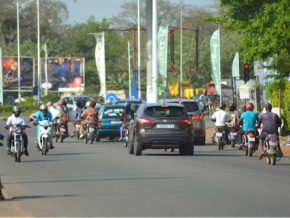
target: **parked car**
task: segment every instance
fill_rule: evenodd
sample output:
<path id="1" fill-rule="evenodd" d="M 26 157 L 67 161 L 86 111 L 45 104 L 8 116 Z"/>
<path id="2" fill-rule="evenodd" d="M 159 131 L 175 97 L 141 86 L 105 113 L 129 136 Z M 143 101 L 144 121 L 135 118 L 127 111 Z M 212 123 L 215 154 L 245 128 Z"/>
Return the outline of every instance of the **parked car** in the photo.
<path id="1" fill-rule="evenodd" d="M 131 110 L 135 113 L 137 111 L 139 107 L 142 103 L 147 103 L 143 100 L 131 99 L 123 99 L 115 101 L 112 103 L 115 105 L 124 105 L 126 103 L 130 103 L 131 106 Z"/>
<path id="2" fill-rule="evenodd" d="M 129 153 L 137 156 L 141 155 L 143 150 L 148 149 L 170 149 L 179 148 L 180 155 L 193 155 L 194 151 L 192 120 L 185 108 L 182 104 L 176 104 L 168 103 L 164 104 L 158 103 L 151 103 L 149 104 L 141 104 L 135 115 L 135 118 L 130 122 L 129 133 L 129 140 L 128 145 Z"/>
<path id="3" fill-rule="evenodd" d="M 185 107 L 188 113 L 192 118 L 192 122 L 194 130 L 194 144 L 203 145 L 205 145 L 206 132 L 205 129 L 205 123 L 203 115 L 201 111 L 197 102 L 191 99 L 179 99 L 175 98 L 177 99 L 169 99 L 161 100 L 158 102 L 172 103 L 176 103 L 183 104 Z"/>
<path id="4" fill-rule="evenodd" d="M 120 137 L 120 131 L 121 121 L 117 120 L 121 117 L 122 112 L 124 108 L 124 105 L 104 105 L 100 108 L 98 118 L 98 127 L 96 136 L 96 140 L 100 142 L 100 138 L 104 138 L 107 137 L 111 140 L 116 137 Z"/>
<path id="5" fill-rule="evenodd" d="M 69 115 L 69 121 L 72 122 L 75 120 L 76 112 L 75 110 L 77 106 L 76 107 L 76 102 L 80 100 L 80 102 L 81 100 L 84 106 L 87 101 L 92 101 L 93 99 L 91 97 L 87 96 L 66 96 L 62 98 L 59 100 L 63 100 L 67 102 L 67 104 Z M 56 102 L 52 105 L 55 107 L 57 106 L 57 102 Z"/>

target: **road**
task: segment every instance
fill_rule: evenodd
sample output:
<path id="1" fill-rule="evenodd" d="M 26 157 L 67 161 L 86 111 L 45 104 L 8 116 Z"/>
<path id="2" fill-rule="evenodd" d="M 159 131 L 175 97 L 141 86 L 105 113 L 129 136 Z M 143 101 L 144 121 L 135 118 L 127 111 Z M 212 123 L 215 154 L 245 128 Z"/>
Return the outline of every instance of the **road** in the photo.
<path id="1" fill-rule="evenodd" d="M 16 163 L 13 158 L 6 155 L 5 148 L 0 148 L 0 172 L 4 188 L 4 193 L 7 200 L 0 203 L 0 217 L 6 216 L 61 217 L 86 217 L 91 216 L 100 217 L 139 217 L 162 216 L 160 217 L 229 216 L 250 217 L 257 216 L 267 217 L 276 216 L 290 216 L 290 191 L 289 187 L 290 177 L 290 162 L 289 157 L 285 157 L 274 166 L 267 166 L 265 160 L 258 160 L 256 152 L 253 157 L 244 157 L 244 151 L 230 148 L 220 151 L 214 145 L 195 146 L 195 156 L 180 156 L 178 151 L 168 152 L 161 150 L 145 150 L 141 156 L 137 157 L 129 154 L 120 142 L 110 142 L 104 139 L 100 143 L 85 144 L 81 141 L 69 138 L 63 143 L 55 144 L 55 149 L 50 151 L 47 156 L 42 156 L 38 150 L 33 147 L 36 127 L 27 131 L 29 138 L 29 157 L 23 157 L 22 163 Z M 4 121 L 0 121 L 0 129 L 3 130 Z"/>

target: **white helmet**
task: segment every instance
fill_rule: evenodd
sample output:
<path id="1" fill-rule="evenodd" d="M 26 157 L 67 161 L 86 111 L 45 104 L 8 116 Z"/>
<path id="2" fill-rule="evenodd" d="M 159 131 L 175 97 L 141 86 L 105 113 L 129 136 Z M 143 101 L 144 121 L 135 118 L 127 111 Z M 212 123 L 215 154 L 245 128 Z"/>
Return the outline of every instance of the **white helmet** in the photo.
<path id="1" fill-rule="evenodd" d="M 40 110 L 43 111 L 44 110 L 48 111 L 48 109 L 47 105 L 44 104 L 40 106 Z"/>
<path id="2" fill-rule="evenodd" d="M 109 98 L 106 102 L 107 105 L 109 105 L 113 103 Z"/>
<path id="3" fill-rule="evenodd" d="M 92 101 L 87 101 L 85 105 L 86 109 L 87 108 L 90 106 L 91 102 Z"/>

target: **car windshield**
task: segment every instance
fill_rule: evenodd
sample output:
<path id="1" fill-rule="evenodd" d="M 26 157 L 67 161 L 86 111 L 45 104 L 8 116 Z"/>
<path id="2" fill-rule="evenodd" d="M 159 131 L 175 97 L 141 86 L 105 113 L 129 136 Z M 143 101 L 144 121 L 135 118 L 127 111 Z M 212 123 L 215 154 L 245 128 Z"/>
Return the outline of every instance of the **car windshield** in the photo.
<path id="1" fill-rule="evenodd" d="M 197 103 L 195 102 L 185 102 L 179 101 L 181 102 L 176 102 L 174 103 L 179 103 L 183 104 L 188 112 L 194 112 L 199 110 L 199 107 Z"/>
<path id="2" fill-rule="evenodd" d="M 87 101 L 91 101 L 93 100 L 89 97 L 74 97 L 75 104 L 77 101 L 81 101 L 84 105 Z"/>
<path id="3" fill-rule="evenodd" d="M 120 118 L 121 115 L 124 108 L 105 108 L 105 109 L 103 113 L 103 118 Z"/>
<path id="4" fill-rule="evenodd" d="M 180 117 L 186 115 L 186 111 L 185 108 L 179 107 L 169 106 L 166 105 L 162 106 L 154 106 L 146 108 L 145 112 L 145 115 L 153 117 Z"/>
<path id="5" fill-rule="evenodd" d="M 142 102 L 130 102 L 130 106 L 131 110 L 135 113 L 138 109 Z M 123 105 L 127 102 L 117 102 L 116 105 Z"/>

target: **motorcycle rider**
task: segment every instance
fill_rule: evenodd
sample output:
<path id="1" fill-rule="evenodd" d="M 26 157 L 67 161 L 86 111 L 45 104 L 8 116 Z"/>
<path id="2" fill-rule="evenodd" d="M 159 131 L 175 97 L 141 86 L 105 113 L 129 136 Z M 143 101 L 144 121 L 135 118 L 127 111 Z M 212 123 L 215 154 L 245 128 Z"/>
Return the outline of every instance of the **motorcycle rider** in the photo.
<path id="1" fill-rule="evenodd" d="M 52 120 L 52 116 L 51 112 L 48 111 L 48 107 L 44 104 L 43 103 L 40 107 L 40 111 L 37 112 L 36 117 L 37 122 L 38 120 L 37 124 L 40 121 L 47 120 L 51 122 Z M 36 139 L 37 139 L 35 143 L 37 148 L 39 148 L 38 141 L 40 126 L 40 124 L 38 124 L 37 129 L 37 134 Z M 51 143 L 50 148 L 53 149 L 54 149 L 54 147 Z"/>
<path id="2" fill-rule="evenodd" d="M 214 130 L 215 130 L 212 134 L 211 140 L 212 138 L 212 143 L 214 143 L 214 140 L 215 132 L 218 126 L 219 127 L 226 131 L 225 136 L 229 136 L 228 135 L 228 129 L 226 123 L 226 122 L 230 121 L 230 118 L 228 113 L 224 110 L 226 107 L 225 103 L 223 102 L 222 101 L 219 105 L 219 110 L 215 112 L 212 116 L 212 121 L 215 121 L 215 126 Z M 226 139 L 227 141 L 229 140 L 227 139 Z M 224 137 L 226 138 L 228 137 Z"/>
<path id="3" fill-rule="evenodd" d="M 12 111 L 13 109 L 13 113 L 7 120 L 5 128 L 6 129 L 8 130 L 10 127 L 9 135 L 8 133 L 7 140 L 7 154 L 10 155 L 12 154 L 11 149 L 11 145 L 13 137 L 12 133 L 13 127 L 14 126 L 18 124 L 22 125 L 26 125 L 26 121 L 25 118 L 21 115 L 21 107 L 19 106 L 13 106 Z M 28 140 L 27 136 L 25 132 L 23 132 L 23 136 L 22 134 L 24 149 L 25 149 L 24 154 L 27 156 L 29 156 L 28 149 L 27 151 Z"/>
<path id="4" fill-rule="evenodd" d="M 76 109 L 76 113 L 75 120 L 81 120 L 81 115 L 83 111 L 83 106 L 82 101 L 78 100 L 76 103 L 77 108 Z M 74 130 L 71 136 L 72 137 L 74 137 L 75 134 L 74 133 L 76 129 L 76 126 L 74 122 L 73 123 Z"/>
<path id="5" fill-rule="evenodd" d="M 84 138 L 84 130 L 87 123 L 92 122 L 96 122 L 96 120 L 98 115 L 98 111 L 94 108 L 96 104 L 96 101 L 91 101 L 89 106 L 88 109 L 82 112 L 81 117 L 84 120 L 81 122 L 80 133 L 80 139 Z"/>
<path id="6" fill-rule="evenodd" d="M 243 127 L 242 129 L 238 131 L 238 136 L 237 134 L 238 139 L 238 143 L 240 147 L 238 148 L 241 150 L 243 146 L 243 135 L 244 135 L 246 131 L 251 130 L 249 129 L 256 130 L 255 125 L 259 118 L 257 113 L 253 111 L 254 109 L 254 105 L 250 102 L 246 104 L 246 111 L 241 114 L 240 120 L 238 124 L 240 124 L 243 120 Z"/>
<path id="7" fill-rule="evenodd" d="M 126 102 L 125 107 L 122 112 L 121 117 L 118 119 L 123 122 L 122 123 L 120 130 L 120 137 L 118 141 L 122 141 L 122 136 L 123 130 L 125 126 L 125 124 L 130 122 L 131 118 L 132 120 L 134 116 L 134 113 L 131 108 L 131 104 Z"/>
<path id="8" fill-rule="evenodd" d="M 259 155 L 259 159 L 262 159 L 265 151 L 265 139 L 268 134 L 274 134 L 278 136 L 279 136 L 278 130 L 282 123 L 281 120 L 278 115 L 272 112 L 271 113 L 272 107 L 273 106 L 269 103 L 265 105 L 265 107 L 266 113 L 262 113 L 259 118 L 259 120 L 257 128 L 260 128 L 262 124 L 262 131 L 259 136 L 261 148 L 261 152 Z M 278 139 L 278 149 L 281 153 L 281 150 L 279 142 L 279 137 Z"/>

